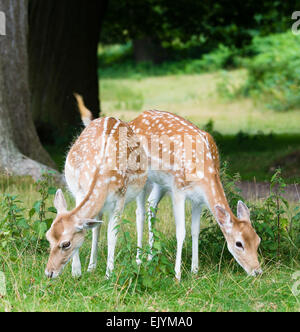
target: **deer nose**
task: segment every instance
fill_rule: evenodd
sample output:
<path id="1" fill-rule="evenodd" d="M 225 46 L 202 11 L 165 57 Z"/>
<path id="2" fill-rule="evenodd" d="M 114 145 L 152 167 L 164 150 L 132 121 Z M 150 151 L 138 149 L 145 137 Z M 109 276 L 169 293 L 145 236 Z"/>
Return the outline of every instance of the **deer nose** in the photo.
<path id="1" fill-rule="evenodd" d="M 253 272 L 253 276 L 263 275 L 262 274 L 263 272 L 261 268 L 257 269 L 256 268 Z"/>
<path id="2" fill-rule="evenodd" d="M 52 278 L 53 278 L 54 273 L 55 272 L 51 271 L 46 270 L 45 273 L 46 276 L 51 279 Z"/>

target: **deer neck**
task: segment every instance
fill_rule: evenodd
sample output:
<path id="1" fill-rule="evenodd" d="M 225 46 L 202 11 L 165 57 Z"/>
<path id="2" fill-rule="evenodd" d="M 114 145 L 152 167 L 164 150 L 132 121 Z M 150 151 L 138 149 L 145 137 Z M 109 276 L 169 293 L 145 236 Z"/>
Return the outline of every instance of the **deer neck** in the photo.
<path id="1" fill-rule="evenodd" d="M 98 175 L 100 167 L 98 166 L 94 174 L 93 179 L 89 186 L 89 191 L 80 203 L 71 212 L 71 214 L 76 215 L 81 218 L 94 218 L 100 211 L 103 207 L 107 195 L 108 187 L 108 181 L 102 177 Z"/>
<path id="2" fill-rule="evenodd" d="M 208 206 L 210 210 L 216 219 L 216 217 L 215 206 L 218 205 L 222 206 L 230 215 L 233 221 L 234 215 L 230 207 L 225 194 L 218 172 L 215 172 L 217 173 L 211 175 L 206 186 L 206 198 Z"/>

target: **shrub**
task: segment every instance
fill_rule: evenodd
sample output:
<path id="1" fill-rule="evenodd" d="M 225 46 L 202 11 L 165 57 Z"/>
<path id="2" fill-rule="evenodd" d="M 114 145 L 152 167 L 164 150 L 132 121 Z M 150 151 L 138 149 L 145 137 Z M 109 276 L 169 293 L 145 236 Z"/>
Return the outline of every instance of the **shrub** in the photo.
<path id="1" fill-rule="evenodd" d="M 126 225 L 131 223 L 129 220 L 124 220 L 116 227 L 121 237 L 122 244 L 122 248 L 118 255 L 118 263 L 119 269 L 113 273 L 112 282 L 116 283 L 122 289 L 126 288 L 127 291 L 136 292 L 156 289 L 160 289 L 163 280 L 165 280 L 167 276 L 173 277 L 173 262 L 169 257 L 167 247 L 169 243 L 163 234 L 156 229 L 155 226 L 158 218 L 152 218 L 151 220 L 154 239 L 154 244 L 152 250 L 150 248 L 148 244 L 145 248 L 139 248 L 141 265 L 136 264 L 136 254 L 137 252 L 136 241 L 126 229 Z M 152 259 L 148 260 L 149 255 L 151 255 Z M 157 212 L 152 208 L 151 208 L 152 212 Z"/>
<path id="2" fill-rule="evenodd" d="M 240 92 L 247 96 L 257 97 L 267 104 L 270 108 L 281 111 L 293 109 L 300 106 L 300 36 L 293 35 L 291 31 L 280 34 L 276 34 L 265 37 L 255 37 L 250 48 L 254 56 L 248 60 L 244 61 L 244 65 L 248 70 L 249 75 L 245 85 L 242 88 Z"/>
<path id="3" fill-rule="evenodd" d="M 24 217 L 24 213 L 25 209 L 21 206 L 22 202 L 15 195 L 5 194 L 2 198 L 0 205 L 1 209 L 4 213 L 4 217 L 0 221 L 0 251 L 6 251 L 9 246 L 17 247 L 21 244 L 24 244 L 24 239 L 27 243 L 28 237 L 28 232 L 29 228 L 28 220 Z"/>
<path id="4" fill-rule="evenodd" d="M 262 240 L 260 247 L 265 257 L 273 258 L 276 257 L 278 258 L 285 253 L 287 248 L 289 248 L 289 235 L 288 231 L 290 223 L 288 216 L 289 204 L 283 196 L 286 185 L 281 176 L 281 171 L 279 168 L 272 177 L 270 185 L 270 195 L 265 200 L 261 206 L 255 205 L 252 204 L 252 220 L 255 228 Z"/>
<path id="5" fill-rule="evenodd" d="M 142 77 L 171 75 L 190 74 L 194 74 L 217 70 L 235 65 L 238 51 L 234 48 L 230 48 L 221 44 L 216 49 L 206 54 L 199 54 L 199 57 L 195 59 L 188 58 L 176 60 L 169 60 L 165 61 L 160 64 L 155 64 L 148 62 L 135 63 L 134 59 L 130 59 L 129 46 L 113 46 L 102 49 L 99 55 L 100 59 L 102 59 L 99 63 L 99 74 L 101 78 L 128 78 L 141 79 Z M 124 51 L 124 57 L 120 56 L 123 49 Z M 120 61 L 121 58 L 124 61 Z"/>
<path id="6" fill-rule="evenodd" d="M 4 215 L 0 221 L 0 252 L 8 253 L 8 248 L 20 249 L 31 248 L 39 249 L 46 244 L 45 233 L 50 227 L 53 221 L 52 214 L 56 213 L 56 209 L 51 206 L 47 206 L 47 201 L 49 197 L 55 194 L 56 190 L 52 185 L 52 174 L 51 172 L 43 174 L 41 179 L 35 183 L 35 187 L 40 195 L 40 199 L 34 203 L 33 207 L 29 209 L 24 208 L 21 200 L 15 195 L 6 194 L 0 197 L 0 205 L 1 209 L 4 213 Z"/>

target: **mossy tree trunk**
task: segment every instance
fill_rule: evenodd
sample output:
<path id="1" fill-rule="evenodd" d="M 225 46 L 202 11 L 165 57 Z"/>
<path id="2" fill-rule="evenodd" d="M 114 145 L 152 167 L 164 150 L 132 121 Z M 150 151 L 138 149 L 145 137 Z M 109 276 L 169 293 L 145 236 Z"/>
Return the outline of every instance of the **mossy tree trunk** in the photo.
<path id="1" fill-rule="evenodd" d="M 17 175 L 30 175 L 38 179 L 43 171 L 47 166 L 54 167 L 54 163 L 41 144 L 32 117 L 45 128 L 49 129 L 46 135 L 54 129 L 56 134 L 64 135 L 64 129 L 69 126 L 78 125 L 80 120 L 75 107 L 73 92 L 77 92 L 83 95 L 88 106 L 93 112 L 96 117 L 100 110 L 98 97 L 99 93 L 97 64 L 97 48 L 102 20 L 108 0 L 20 0 L 16 1 L 6 0 L 0 0 L 0 10 L 6 14 L 6 36 L 0 36 L 0 170 Z"/>
<path id="2" fill-rule="evenodd" d="M 39 178 L 43 169 L 48 168 L 43 165 L 54 166 L 53 162 L 41 144 L 34 125 L 30 111 L 30 93 L 28 83 L 28 67 L 27 44 L 28 18 L 28 5 L 27 0 L 18 1 L 4 0 L 0 0 L 0 10 L 5 13 L 6 19 L 6 36 L 0 36 L 0 171 L 18 175 L 30 175 L 35 178 Z"/>

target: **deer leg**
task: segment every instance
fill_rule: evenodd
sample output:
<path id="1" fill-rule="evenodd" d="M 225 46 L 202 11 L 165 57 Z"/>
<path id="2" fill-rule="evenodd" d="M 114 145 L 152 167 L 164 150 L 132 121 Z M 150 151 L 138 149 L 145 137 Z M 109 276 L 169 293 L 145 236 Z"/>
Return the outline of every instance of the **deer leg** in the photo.
<path id="1" fill-rule="evenodd" d="M 139 195 L 136 200 L 137 204 L 136 216 L 137 234 L 137 252 L 136 261 L 139 266 L 141 264 L 141 260 L 140 258 L 142 245 L 143 235 L 144 226 L 145 212 L 145 200 L 146 192 L 144 189 Z"/>
<path id="2" fill-rule="evenodd" d="M 148 257 L 148 260 L 152 260 L 153 256 L 152 254 L 152 250 L 154 242 L 154 236 L 152 228 L 153 228 L 153 220 L 156 216 L 156 214 L 154 210 L 156 210 L 158 205 L 162 198 L 164 194 L 163 190 L 161 189 L 159 185 L 156 184 L 155 183 L 148 199 L 148 209 L 149 207 L 148 214 L 148 221 L 149 235 L 149 239 L 150 253 Z"/>
<path id="3" fill-rule="evenodd" d="M 191 269 L 192 273 L 197 274 L 199 269 L 199 255 L 198 250 L 199 252 L 198 245 L 200 230 L 200 219 L 202 210 L 202 206 L 198 204 L 192 204 L 192 222 L 191 226 L 192 240 L 192 265 Z"/>
<path id="4" fill-rule="evenodd" d="M 93 229 L 92 232 L 92 246 L 90 260 L 88 268 L 88 272 L 91 272 L 95 270 L 97 265 L 98 247 L 99 238 L 101 226 L 101 223 L 100 225 Z M 99 220 L 101 220 L 103 216 L 101 213 L 100 213 L 98 217 Z"/>
<path id="5" fill-rule="evenodd" d="M 173 192 L 172 198 L 173 200 L 173 208 L 176 226 L 177 249 L 175 271 L 176 278 L 179 282 L 181 278 L 181 267 L 182 251 L 184 240 L 186 235 L 185 220 L 185 195 L 179 192 Z"/>
<path id="6" fill-rule="evenodd" d="M 79 250 L 77 250 L 73 256 L 72 261 L 72 276 L 76 278 L 76 277 L 80 277 L 82 273 L 81 270 L 81 265 L 79 253 Z M 84 195 L 80 194 L 79 193 L 76 197 L 76 205 L 77 207 L 84 198 Z"/>
<path id="7" fill-rule="evenodd" d="M 72 276 L 75 278 L 77 278 L 81 276 L 81 265 L 79 253 L 79 249 L 78 251 L 77 249 L 73 256 L 72 261 Z"/>
<path id="8" fill-rule="evenodd" d="M 115 248 L 118 234 L 118 230 L 115 228 L 117 227 L 124 208 L 124 203 L 125 205 L 124 197 L 117 202 L 112 214 L 110 215 L 109 220 L 107 235 L 108 249 L 107 266 L 106 273 L 106 277 L 109 278 L 114 268 L 114 260 Z"/>

